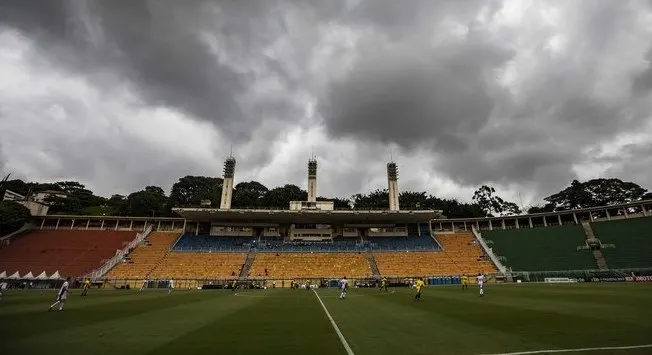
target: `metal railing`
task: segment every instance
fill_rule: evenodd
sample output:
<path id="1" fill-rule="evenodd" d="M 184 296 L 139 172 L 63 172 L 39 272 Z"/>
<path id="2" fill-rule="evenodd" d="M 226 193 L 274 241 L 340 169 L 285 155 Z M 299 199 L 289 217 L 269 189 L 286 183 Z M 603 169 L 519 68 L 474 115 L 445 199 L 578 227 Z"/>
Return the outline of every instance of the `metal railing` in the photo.
<path id="1" fill-rule="evenodd" d="M 141 233 L 138 233 L 136 237 L 126 246 L 121 250 L 116 253 L 113 257 L 106 262 L 99 268 L 84 276 L 90 279 L 95 279 L 99 278 L 105 274 L 109 271 L 116 265 L 122 261 L 125 256 L 133 249 L 141 243 L 153 230 L 153 225 L 149 225 L 146 230 Z"/>

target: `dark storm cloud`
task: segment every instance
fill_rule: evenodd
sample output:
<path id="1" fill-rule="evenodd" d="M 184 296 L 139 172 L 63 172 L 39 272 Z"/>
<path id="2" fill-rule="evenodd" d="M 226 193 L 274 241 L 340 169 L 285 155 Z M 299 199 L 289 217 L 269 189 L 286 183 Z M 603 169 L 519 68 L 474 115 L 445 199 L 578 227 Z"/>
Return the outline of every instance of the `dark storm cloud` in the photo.
<path id="1" fill-rule="evenodd" d="M 477 133 L 488 122 L 494 107 L 494 100 L 491 96 L 485 79 L 491 70 L 504 63 L 512 55 L 506 49 L 488 44 L 484 39 L 484 34 L 471 31 L 467 37 L 458 43 L 440 48 L 436 51 L 422 48 L 417 42 L 389 50 L 371 51 L 352 69 L 350 75 L 342 82 L 334 83 L 324 106 L 325 123 L 332 135 L 355 136 L 386 142 L 395 142 L 406 147 L 418 145 L 425 141 L 434 140 L 437 148 L 454 150 L 463 149 L 467 135 Z"/>
<path id="2" fill-rule="evenodd" d="M 652 49 L 647 53 L 645 58 L 647 62 L 647 68 L 637 75 L 636 75 L 634 79 L 633 88 L 636 92 L 644 94 L 648 94 L 652 89 Z"/>
<path id="3" fill-rule="evenodd" d="M 286 103 L 270 100 L 252 112 L 245 112 L 238 100 L 255 79 L 250 72 L 239 72 L 231 63 L 246 59 L 268 41 L 250 24 L 260 21 L 264 27 L 265 11 L 274 7 L 274 2 L 248 3 L 197 1 L 182 4 L 172 1 L 112 1 L 83 3 L 47 0 L 30 2 L 20 1 L 5 1 L 0 9 L 0 21 L 33 36 L 49 57 L 74 71 L 85 70 L 91 78 L 96 71 L 111 70 L 130 80 L 137 90 L 140 97 L 152 105 L 167 106 L 182 110 L 195 118 L 212 122 L 235 141 L 245 141 L 262 116 L 261 111 L 277 117 L 295 117 L 294 108 Z M 223 62 L 206 41 L 203 33 L 216 34 L 216 40 L 221 41 L 219 49 L 229 53 L 228 63 Z M 274 59 L 266 58 L 267 65 L 274 65 Z"/>
<path id="4" fill-rule="evenodd" d="M 612 138 L 619 133 L 635 130 L 649 119 L 650 104 L 633 97 L 614 98 L 598 94 L 599 79 L 610 71 L 603 60 L 613 54 L 625 34 L 641 32 L 635 20 L 639 13 L 633 3 L 585 1 L 552 3 L 565 6 L 562 19 L 567 46 L 564 52 L 552 54 L 541 38 L 533 38 L 534 47 L 528 67 L 527 79 L 514 92 L 508 91 L 498 81 L 497 73 L 520 59 L 515 57 L 520 49 L 514 40 L 522 35 L 519 31 L 501 30 L 500 36 L 489 36 L 480 23 L 468 20 L 468 36 L 451 44 L 431 44 L 427 37 L 405 40 L 406 36 L 395 38 L 394 32 L 422 31 L 420 17 L 431 12 L 405 8 L 395 17 L 389 16 L 391 6 L 367 12 L 377 27 L 392 30 L 391 40 L 401 44 L 362 53 L 356 64 L 344 80 L 332 84 L 324 101 L 322 110 L 329 133 L 368 141 L 393 142 L 408 148 L 429 147 L 437 157 L 436 169 L 461 184 L 475 186 L 485 183 L 516 184 L 537 190 L 539 196 L 564 186 L 576 176 L 574 166 L 591 160 L 581 153 L 583 147 Z M 479 15 L 482 6 L 446 4 L 460 23 Z M 489 18 L 502 7 L 491 4 L 483 12 Z M 637 88 L 645 87 L 648 71 L 637 78 Z M 431 27 L 436 28 L 437 14 Z"/>

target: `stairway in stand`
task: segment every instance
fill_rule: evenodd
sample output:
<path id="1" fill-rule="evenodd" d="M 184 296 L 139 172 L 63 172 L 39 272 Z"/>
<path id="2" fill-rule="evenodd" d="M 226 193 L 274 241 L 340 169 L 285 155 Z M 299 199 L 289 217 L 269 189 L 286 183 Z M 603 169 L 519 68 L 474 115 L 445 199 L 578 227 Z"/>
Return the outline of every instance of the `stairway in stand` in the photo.
<path id="1" fill-rule="evenodd" d="M 242 267 L 239 277 L 240 279 L 244 279 L 248 277 L 251 267 L 255 258 L 256 252 L 254 249 L 251 249 L 247 255 L 245 262 Z"/>
<path id="2" fill-rule="evenodd" d="M 368 261 L 370 267 L 373 274 L 374 278 L 378 279 L 381 275 L 374 256 L 372 252 L 368 249 L 365 253 L 365 255 Z"/>
<path id="3" fill-rule="evenodd" d="M 607 270 L 608 268 L 606 261 L 603 254 L 601 250 L 592 250 L 597 265 L 600 270 Z M 596 239 L 593 231 L 589 222 L 582 222 L 582 226 L 584 230 L 587 241 L 591 241 Z M 590 245 L 592 243 L 586 243 Z"/>

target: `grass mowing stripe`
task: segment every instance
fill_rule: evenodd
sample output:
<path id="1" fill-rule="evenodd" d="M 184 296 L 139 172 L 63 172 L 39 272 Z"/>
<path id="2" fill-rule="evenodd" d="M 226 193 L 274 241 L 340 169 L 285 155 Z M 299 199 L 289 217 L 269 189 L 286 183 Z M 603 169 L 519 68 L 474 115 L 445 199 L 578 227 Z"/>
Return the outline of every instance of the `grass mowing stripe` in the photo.
<path id="1" fill-rule="evenodd" d="M 353 351 L 352 350 L 341 332 L 331 315 L 326 307 L 322 301 L 318 293 L 313 289 L 313 291 L 332 325 L 346 351 L 348 355 L 354 355 Z"/>
<path id="2" fill-rule="evenodd" d="M 600 347 L 587 348 L 565 349 L 556 349 L 542 350 L 528 351 L 518 352 L 502 353 L 484 354 L 480 355 L 517 355 L 540 354 L 556 353 L 575 352 L 587 352 L 594 351 L 617 350 L 625 350 L 647 348 L 652 348 L 652 344 L 646 344 L 642 345 L 624 346 Z"/>
<path id="3" fill-rule="evenodd" d="M 248 306 L 187 333 L 173 339 L 150 352 L 153 355 L 204 354 L 210 353 L 251 355 L 258 354 L 278 354 L 347 355 L 331 327 L 320 306 L 315 300 L 311 292 L 285 289 L 275 290 L 267 289 L 242 292 L 249 295 L 267 295 L 271 297 L 239 297 L 234 295 L 221 300 L 238 304 L 247 304 Z"/>
<path id="4" fill-rule="evenodd" d="M 85 323 L 83 316 L 100 310 L 98 309 L 81 312 L 75 311 L 51 314 L 51 320 L 71 324 L 67 327 L 50 329 L 46 332 L 31 333 L 28 338 L 13 339 L 3 344 L 3 350 L 7 350 L 8 354 L 19 353 L 21 349 L 29 349 L 30 354 L 40 354 L 65 353 L 69 355 L 106 354 L 124 353 L 131 354 L 145 354 L 181 336 L 216 320 L 225 317 L 254 301 L 244 300 L 240 302 L 228 302 L 224 294 L 210 292 L 198 293 L 191 298 L 177 297 L 175 307 L 159 308 L 160 303 L 174 297 L 163 293 L 157 298 L 142 306 L 143 312 L 123 316 L 119 318 L 108 318 L 101 322 Z M 108 312 L 121 307 L 120 303 L 107 305 Z"/>

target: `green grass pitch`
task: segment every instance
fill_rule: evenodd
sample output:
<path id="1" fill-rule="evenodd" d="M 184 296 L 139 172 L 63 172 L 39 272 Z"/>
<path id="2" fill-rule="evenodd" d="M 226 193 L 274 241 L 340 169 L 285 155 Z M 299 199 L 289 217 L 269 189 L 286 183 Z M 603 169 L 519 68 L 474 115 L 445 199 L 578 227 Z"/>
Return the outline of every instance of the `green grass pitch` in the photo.
<path id="1" fill-rule="evenodd" d="M 164 290 L 133 291 L 115 290 L 91 290 L 88 297 L 80 297 L 80 290 L 72 290 L 64 312 L 46 312 L 57 291 L 7 291 L 0 302 L 0 354 L 85 354 L 188 354 L 348 354 L 314 292 L 305 290 L 269 289 L 268 290 L 228 291 L 175 290 L 171 296 Z M 338 301 L 336 289 L 321 289 L 317 292 L 355 355 L 414 354 L 485 354 L 540 350 L 640 345 L 652 343 L 652 284 L 511 284 L 486 286 L 486 297 L 480 299 L 475 286 L 464 292 L 457 285 L 425 288 L 422 301 L 414 302 L 412 289 L 395 288 L 386 293 L 373 289 L 350 289 L 346 301 Z M 587 354 L 652 354 L 652 348 L 592 351 Z"/>

